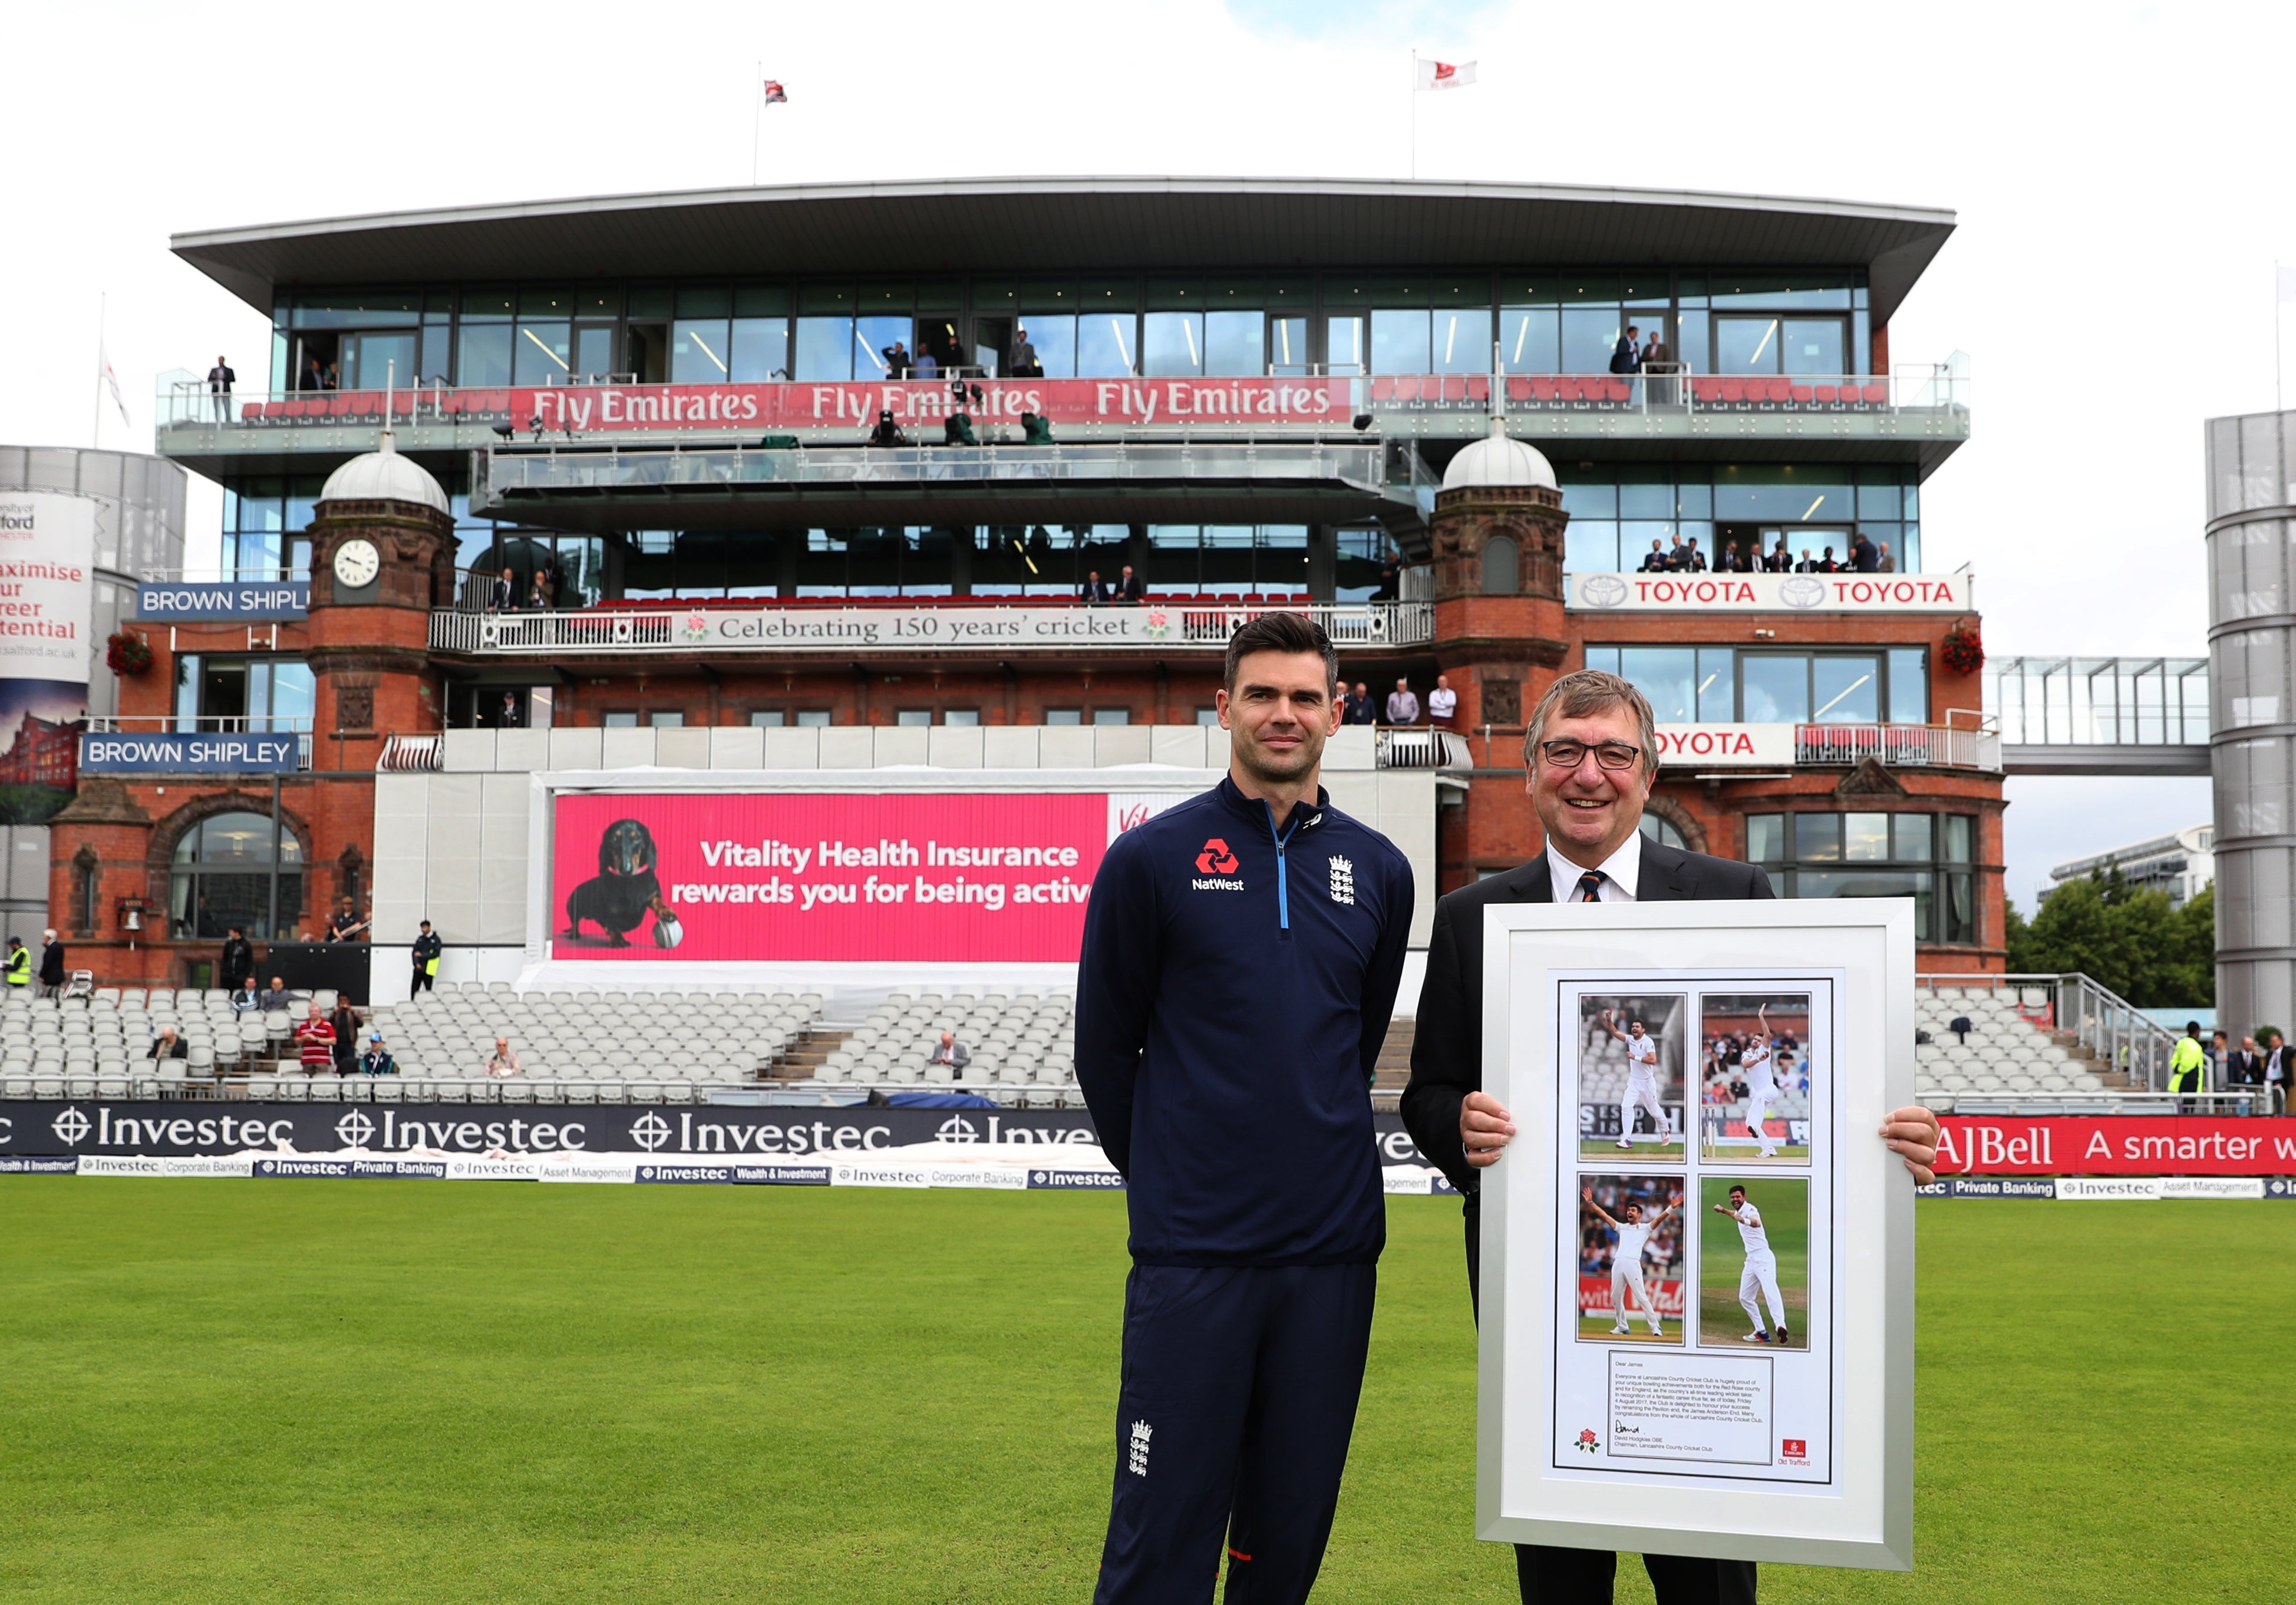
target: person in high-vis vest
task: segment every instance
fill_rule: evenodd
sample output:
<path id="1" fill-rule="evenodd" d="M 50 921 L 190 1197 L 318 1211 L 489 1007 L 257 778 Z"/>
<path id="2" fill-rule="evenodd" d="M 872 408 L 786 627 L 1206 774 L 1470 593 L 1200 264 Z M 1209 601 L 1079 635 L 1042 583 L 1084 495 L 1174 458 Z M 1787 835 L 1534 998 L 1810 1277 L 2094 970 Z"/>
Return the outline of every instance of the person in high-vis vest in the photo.
<path id="1" fill-rule="evenodd" d="M 434 933 L 430 922 L 426 920 L 420 923 L 420 934 L 412 946 L 413 972 L 409 995 L 410 1000 L 422 990 L 433 989 L 444 942 Z"/>
<path id="2" fill-rule="evenodd" d="M 5 971 L 6 985 L 12 994 L 18 991 L 29 992 L 33 975 L 31 954 L 20 938 L 11 937 L 8 941 Z"/>
<path id="3" fill-rule="evenodd" d="M 2185 1036 L 2178 1040 L 2173 1051 L 2169 1069 L 2169 1090 L 2180 1095 L 2204 1093 L 2206 1057 L 2201 1040 L 2202 1027 L 2196 1020 L 2187 1022 Z M 2179 1099 L 2178 1113 L 2191 1113 L 2194 1106 Z"/>

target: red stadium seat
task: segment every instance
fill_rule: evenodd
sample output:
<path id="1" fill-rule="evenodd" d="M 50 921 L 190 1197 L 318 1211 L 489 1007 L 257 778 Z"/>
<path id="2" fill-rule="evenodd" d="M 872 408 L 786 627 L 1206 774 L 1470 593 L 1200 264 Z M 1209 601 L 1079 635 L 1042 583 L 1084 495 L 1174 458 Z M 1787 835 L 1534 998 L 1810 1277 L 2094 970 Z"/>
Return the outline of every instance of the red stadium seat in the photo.
<path id="1" fill-rule="evenodd" d="M 1528 402 L 1532 397 L 1532 381 L 1521 376 L 1509 377 L 1506 382 L 1506 395 L 1509 400 L 1516 402 Z"/>
<path id="2" fill-rule="evenodd" d="M 1489 382 L 1486 377 L 1480 375 L 1467 376 L 1464 383 L 1465 399 L 1480 404 L 1488 402 L 1489 397 Z"/>
<path id="3" fill-rule="evenodd" d="M 1467 396 L 1466 380 L 1462 376 L 1454 375 L 1444 378 L 1441 382 L 1441 398 L 1447 403 L 1456 403 L 1464 401 Z"/>
<path id="4" fill-rule="evenodd" d="M 339 393 L 327 403 L 327 414 L 332 418 L 344 418 L 349 414 L 354 397 L 350 395 Z"/>
<path id="5" fill-rule="evenodd" d="M 1863 389 L 1863 398 L 1868 405 L 1883 405 L 1887 399 L 1887 387 L 1885 383 L 1877 382 L 1865 385 Z"/>
<path id="6" fill-rule="evenodd" d="M 1698 375 L 1692 380 L 1693 395 L 1699 403 L 1710 404 L 1724 399 L 1724 381 L 1718 375 Z"/>
<path id="7" fill-rule="evenodd" d="M 1837 387 L 1831 385 L 1823 385 L 1815 387 L 1816 400 L 1822 404 L 1832 404 L 1836 402 L 1838 395 Z"/>
<path id="8" fill-rule="evenodd" d="M 1767 399 L 1774 403 L 1784 403 L 1792 398 L 1792 388 L 1788 381 L 1781 377 L 1772 377 L 1767 383 Z"/>
<path id="9" fill-rule="evenodd" d="M 1414 403 L 1422 398 L 1422 381 L 1418 376 L 1404 375 L 1394 378 L 1395 398 L 1403 403 Z"/>
<path id="10" fill-rule="evenodd" d="M 1718 400 L 1724 404 L 1734 405 L 1743 403 L 1747 398 L 1747 386 L 1743 379 L 1729 377 L 1722 380 L 1718 386 Z"/>
<path id="11" fill-rule="evenodd" d="M 1787 385 L 1787 389 L 1790 399 L 1796 404 L 1808 405 L 1814 399 L 1815 391 L 1813 387 L 1803 385 Z"/>
<path id="12" fill-rule="evenodd" d="M 1370 389 L 1370 398 L 1374 403 L 1390 400 L 1394 397 L 1394 381 L 1390 376 L 1376 376 L 1372 380 Z"/>
<path id="13" fill-rule="evenodd" d="M 1550 403 L 1562 399 L 1561 382 L 1555 375 L 1536 375 L 1530 381 L 1533 393 L 1538 399 Z"/>

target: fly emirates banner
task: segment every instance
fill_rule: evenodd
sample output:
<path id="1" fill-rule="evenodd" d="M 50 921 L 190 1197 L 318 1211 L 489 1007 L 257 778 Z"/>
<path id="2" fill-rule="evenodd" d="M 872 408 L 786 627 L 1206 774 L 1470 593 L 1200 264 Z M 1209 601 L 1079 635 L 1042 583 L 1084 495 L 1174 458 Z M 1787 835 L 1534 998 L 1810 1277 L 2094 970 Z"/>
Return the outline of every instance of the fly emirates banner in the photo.
<path id="1" fill-rule="evenodd" d="M 1113 837 L 1188 795 L 1171 793 L 865 793 L 564 795 L 555 804 L 551 954 L 557 959 L 629 961 L 1073 962 L 1078 955 L 1091 882 Z"/>

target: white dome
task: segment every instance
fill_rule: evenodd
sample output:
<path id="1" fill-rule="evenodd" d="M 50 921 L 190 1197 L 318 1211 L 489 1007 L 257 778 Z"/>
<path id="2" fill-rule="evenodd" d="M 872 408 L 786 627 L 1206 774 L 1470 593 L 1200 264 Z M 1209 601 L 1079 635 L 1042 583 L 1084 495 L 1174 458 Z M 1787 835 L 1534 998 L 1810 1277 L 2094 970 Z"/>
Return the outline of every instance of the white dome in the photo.
<path id="1" fill-rule="evenodd" d="M 1505 435 L 1503 420 L 1494 417 L 1487 438 L 1468 444 L 1456 454 L 1445 471 L 1443 485 L 1445 489 L 1477 487 L 1538 487 L 1557 489 L 1556 477 L 1547 459 L 1536 448 Z"/>
<path id="2" fill-rule="evenodd" d="M 451 512 L 447 495 L 432 475 L 391 448 L 386 438 L 382 449 L 348 460 L 328 477 L 318 499 L 322 503 L 336 500 L 392 500 L 425 505 L 445 513 Z"/>

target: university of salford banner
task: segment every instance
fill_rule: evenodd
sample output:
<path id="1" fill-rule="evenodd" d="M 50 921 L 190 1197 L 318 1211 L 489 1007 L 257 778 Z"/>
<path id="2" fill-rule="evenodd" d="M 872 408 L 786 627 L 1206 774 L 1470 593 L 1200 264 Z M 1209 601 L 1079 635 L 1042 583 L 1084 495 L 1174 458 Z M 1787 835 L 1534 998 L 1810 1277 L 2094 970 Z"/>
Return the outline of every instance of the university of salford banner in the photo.
<path id="1" fill-rule="evenodd" d="M 1942 1116 L 1943 1141 L 1937 1169 L 1940 1175 L 2284 1175 L 2296 1174 L 2296 1119 L 2203 1117 L 1991 1117 Z"/>
<path id="2" fill-rule="evenodd" d="M 952 381 L 931 380 L 881 382 L 586 386 L 461 393 L 472 405 L 499 398 L 520 427 L 536 420 L 552 434 L 666 429 L 852 430 L 858 439 L 888 411 L 905 430 L 930 426 L 936 444 L 941 422 L 957 408 Z M 967 382 L 964 408 L 977 424 L 1017 424 L 1024 414 L 1036 414 L 1054 424 L 1224 425 L 1276 422 L 1346 423 L 1352 414 L 1350 381 L 1345 378 L 1252 378 L 986 380 Z"/>
<path id="3" fill-rule="evenodd" d="M 811 962 L 1074 962 L 1079 949 L 1085 905 L 1106 846 L 1119 831 L 1183 798 L 1179 793 L 669 793 L 562 796 L 555 806 L 552 956 L 562 960 Z"/>

